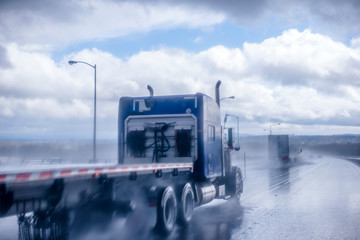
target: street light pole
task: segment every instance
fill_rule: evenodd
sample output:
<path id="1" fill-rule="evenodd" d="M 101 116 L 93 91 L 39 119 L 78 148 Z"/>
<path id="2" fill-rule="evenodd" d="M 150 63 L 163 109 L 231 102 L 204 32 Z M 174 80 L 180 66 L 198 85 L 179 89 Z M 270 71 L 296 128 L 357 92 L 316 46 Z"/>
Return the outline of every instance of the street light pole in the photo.
<path id="1" fill-rule="evenodd" d="M 96 160 L 96 98 L 97 100 L 96 93 L 96 63 L 94 66 L 94 114 L 93 135 L 93 163 L 94 163 L 98 162 Z"/>
<path id="2" fill-rule="evenodd" d="M 272 126 L 276 125 L 280 125 L 282 123 L 274 123 L 276 124 L 271 124 L 270 127 L 270 135 L 272 135 L 272 128 L 271 130 Z"/>
<path id="3" fill-rule="evenodd" d="M 93 68 L 94 70 L 94 111 L 93 128 L 93 160 L 90 162 L 95 163 L 96 163 L 96 64 L 94 65 L 92 65 L 86 62 L 82 61 L 75 61 L 71 60 L 67 62 L 71 65 L 79 63 L 85 64 Z"/>

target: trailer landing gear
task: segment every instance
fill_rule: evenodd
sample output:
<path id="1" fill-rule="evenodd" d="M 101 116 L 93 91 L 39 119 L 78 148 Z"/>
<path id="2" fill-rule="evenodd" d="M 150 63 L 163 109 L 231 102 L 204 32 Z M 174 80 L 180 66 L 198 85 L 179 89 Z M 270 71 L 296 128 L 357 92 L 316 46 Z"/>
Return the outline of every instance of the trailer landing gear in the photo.
<path id="1" fill-rule="evenodd" d="M 68 235 L 68 230 L 69 218 L 67 210 L 52 211 L 44 210 L 39 210 L 28 216 L 22 213 L 18 215 L 18 221 L 19 229 L 18 240 L 25 240 L 36 239 L 40 240 L 53 239 L 67 239 Z"/>
<path id="2" fill-rule="evenodd" d="M 0 184 L 0 215 L 4 214 L 9 210 L 13 203 L 14 199 L 14 194 L 12 191 L 8 191 L 5 184 Z"/>

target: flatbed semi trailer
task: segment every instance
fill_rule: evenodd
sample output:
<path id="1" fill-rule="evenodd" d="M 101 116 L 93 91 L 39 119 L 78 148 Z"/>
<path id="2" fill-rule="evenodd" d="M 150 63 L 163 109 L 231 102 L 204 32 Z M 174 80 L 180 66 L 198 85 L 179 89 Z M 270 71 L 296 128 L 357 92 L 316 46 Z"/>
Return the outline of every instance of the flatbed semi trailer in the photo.
<path id="1" fill-rule="evenodd" d="M 29 234 L 36 239 L 64 239 L 67 235 L 70 211 L 88 214 L 92 211 L 108 212 L 109 219 L 115 213 L 126 215 L 128 213 L 136 210 L 137 205 L 142 204 L 156 208 L 156 229 L 163 234 L 169 234 L 177 223 L 183 226 L 190 222 L 195 207 L 205 204 L 216 198 L 225 199 L 232 198 L 239 202 L 243 187 L 241 168 L 232 165 L 230 154 L 232 140 L 223 140 L 224 131 L 220 118 L 220 101 L 219 88 L 221 83 L 219 80 L 216 86 L 216 101 L 202 93 L 170 96 L 153 96 L 153 90 L 149 85 L 150 97 L 122 97 L 119 102 L 118 135 L 118 163 L 113 165 L 109 164 L 63 165 L 30 169 L 0 169 L 0 218 L 17 214 L 19 226 L 19 238 L 26 239 Z M 79 209 L 89 209 L 88 213 Z"/>

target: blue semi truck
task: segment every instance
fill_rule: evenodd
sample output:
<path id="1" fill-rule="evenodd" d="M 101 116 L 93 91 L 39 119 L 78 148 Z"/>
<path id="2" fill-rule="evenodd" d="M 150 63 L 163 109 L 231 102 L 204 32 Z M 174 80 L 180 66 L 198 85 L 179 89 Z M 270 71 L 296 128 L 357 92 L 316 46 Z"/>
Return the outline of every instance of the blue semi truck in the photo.
<path id="1" fill-rule="evenodd" d="M 42 166 L 41 169 L 8 171 L 4 169 L 0 170 L 0 217 L 18 215 L 19 237 L 31 234 L 37 239 L 45 239 L 49 235 L 61 238 L 66 235 L 69 215 L 87 215 L 84 217 L 73 217 L 71 224 L 76 224 L 76 219 L 86 219 L 90 221 L 92 217 L 99 217 L 97 212 L 108 213 L 108 219 L 120 212 L 125 216 L 142 204 L 156 209 L 156 228 L 160 233 L 169 234 L 176 224 L 184 226 L 190 222 L 195 207 L 203 205 L 215 199 L 233 199 L 238 203 L 244 186 L 240 167 L 232 166 L 230 152 L 233 148 L 231 139 L 224 140 L 224 130 L 221 124 L 219 88 L 221 83 L 219 80 L 216 85 L 216 101 L 202 93 L 187 95 L 165 96 L 154 96 L 152 88 L 148 86 L 151 95 L 143 97 L 122 97 L 119 102 L 118 133 L 118 164 L 94 164 L 70 166 Z M 33 221 L 41 218 L 47 221 Z"/>
<path id="2" fill-rule="evenodd" d="M 289 136 L 287 135 L 268 135 L 268 146 L 269 158 L 273 160 L 276 160 L 289 161 L 290 152 L 289 143 Z"/>

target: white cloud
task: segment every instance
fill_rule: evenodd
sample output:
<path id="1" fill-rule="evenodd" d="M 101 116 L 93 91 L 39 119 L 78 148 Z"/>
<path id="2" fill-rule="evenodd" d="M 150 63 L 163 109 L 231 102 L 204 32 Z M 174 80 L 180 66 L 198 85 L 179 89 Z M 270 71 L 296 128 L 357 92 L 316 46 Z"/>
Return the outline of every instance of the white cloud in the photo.
<path id="1" fill-rule="evenodd" d="M 8 44 L 6 47 L 12 68 L 5 69 L 0 72 L 0 81 L 1 87 L 0 92 L 2 96 L 9 96 L 34 97 L 38 96 L 47 97 L 53 97 L 61 99 L 67 99 L 71 96 L 77 96 L 80 92 L 76 92 L 76 88 L 68 88 L 70 83 L 73 85 L 77 85 L 78 89 L 82 84 L 81 82 L 71 80 L 69 73 L 65 71 L 60 67 L 46 54 L 36 52 L 23 50 L 16 44 Z"/>
<path id="2" fill-rule="evenodd" d="M 239 25 L 248 28 L 259 28 L 272 29 L 276 28 L 285 29 L 297 26 L 310 28 L 323 33 L 342 39 L 348 36 L 360 34 L 360 28 L 358 24 L 360 20 L 360 5 L 358 0 L 319 0 L 315 1 L 311 0 L 292 1 L 282 0 L 254 0 L 250 1 L 242 0 L 225 0 L 221 1 L 207 0 L 184 0 L 177 2 L 172 0 L 171 4 L 187 5 L 196 8 L 205 8 L 211 11 L 216 11 L 225 14 L 227 18 L 232 20 Z M 163 2 L 167 3 L 170 1 L 162 0 L 155 0 L 152 2 Z"/>
<path id="3" fill-rule="evenodd" d="M 301 32 L 293 29 L 288 31 L 276 38 L 270 38 L 259 44 L 254 44 L 244 43 L 244 52 L 251 62 L 254 71 L 262 73 L 264 78 L 287 85 L 304 85 L 316 87 L 320 91 L 334 91 L 333 85 L 345 84 L 355 84 L 359 81 L 355 80 L 360 76 L 360 72 L 354 65 L 359 65 L 359 56 L 357 52 L 341 43 L 334 41 L 328 37 L 318 34 L 314 34 L 307 30 Z"/>
<path id="4" fill-rule="evenodd" d="M 199 36 L 197 36 L 194 40 L 195 43 L 200 43 L 203 39 Z"/>
<path id="5" fill-rule="evenodd" d="M 193 8 L 186 6 L 174 6 L 163 3 L 151 4 L 122 1 L 115 1 L 86 0 L 82 1 L 72 1 L 63 4 L 59 4 L 51 1 L 44 3 L 41 0 L 39 6 L 25 3 L 21 6 L 9 3 L 0 10 L 0 42 L 16 41 L 20 44 L 27 44 L 33 46 L 40 46 L 36 44 L 65 44 L 92 39 L 102 39 L 119 37 L 134 33 L 148 32 L 157 29 L 166 29 L 179 27 L 192 28 L 199 28 L 211 26 L 224 21 L 225 17 L 223 14 L 201 9 Z M 55 12 L 60 14 L 50 14 L 50 12 Z"/>
<path id="6" fill-rule="evenodd" d="M 217 46 L 198 53 L 172 48 L 163 48 L 140 52 L 126 59 L 121 59 L 109 53 L 95 49 L 85 50 L 71 54 L 56 64 L 47 54 L 22 49 L 16 44 L 4 45 L 12 68 L 0 69 L 0 118 L 2 122 L 16 119 L 26 126 L 31 118 L 32 127 L 38 120 L 43 125 L 45 118 L 55 122 L 65 119 L 79 122 L 83 121 L 92 122 L 94 70 L 85 64 L 67 65 L 69 59 L 85 61 L 97 65 L 97 84 L 99 131 L 116 137 L 117 100 L 122 96 L 135 96 L 148 95 L 146 85 L 150 84 L 154 89 L 156 95 L 179 94 L 201 92 L 214 96 L 214 84 L 220 78 L 223 82 L 221 89 L 222 97 L 236 95 L 235 100 L 226 100 L 222 102 L 223 112 L 228 112 L 240 116 L 243 127 L 252 126 L 243 130 L 256 132 L 261 128 L 271 122 L 281 121 L 283 126 L 304 126 L 308 129 L 310 125 L 341 126 L 337 129 L 358 129 L 360 113 L 360 101 L 359 72 L 358 68 L 360 56 L 358 49 L 346 46 L 322 35 L 314 34 L 307 30 L 303 32 L 288 30 L 278 37 L 269 39 L 257 44 L 246 43 L 242 49 Z"/>
<path id="7" fill-rule="evenodd" d="M 360 19 L 360 5 L 357 0 L 340 1 L 336 0 L 301 1 L 267 0 L 241 1 L 227 0 L 223 1 L 185 0 L 181 1 L 153 0 L 144 1 L 130 0 L 119 1 L 83 0 L 55 1 L 33 0 L 19 0 L 15 1 L 0 1 L 0 42 L 15 42 L 32 46 L 39 46 L 46 45 L 46 49 L 51 49 L 52 45 L 78 43 L 84 41 L 100 40 L 119 37 L 135 33 L 145 33 L 153 30 L 164 29 L 184 28 L 211 29 L 215 25 L 230 19 L 237 24 L 247 29 L 261 29 L 267 32 L 291 27 L 308 28 L 314 29 L 318 32 L 334 36 L 347 41 L 349 37 L 359 36 L 360 30 L 358 23 Z"/>
<path id="8" fill-rule="evenodd" d="M 351 41 L 351 47 L 354 48 L 360 48 L 360 38 L 353 38 Z"/>

